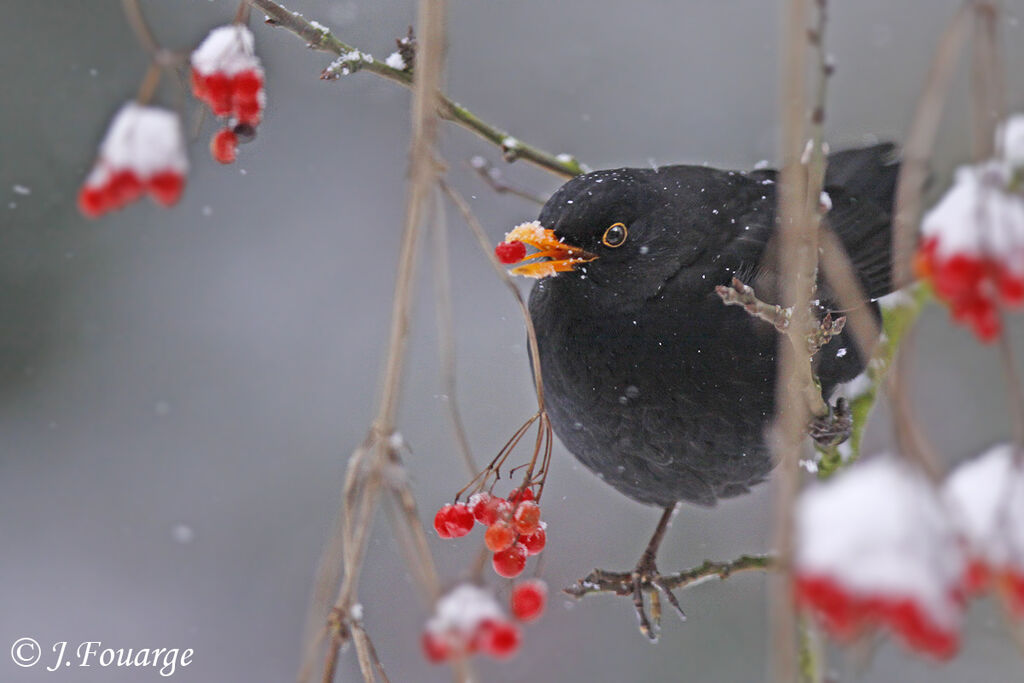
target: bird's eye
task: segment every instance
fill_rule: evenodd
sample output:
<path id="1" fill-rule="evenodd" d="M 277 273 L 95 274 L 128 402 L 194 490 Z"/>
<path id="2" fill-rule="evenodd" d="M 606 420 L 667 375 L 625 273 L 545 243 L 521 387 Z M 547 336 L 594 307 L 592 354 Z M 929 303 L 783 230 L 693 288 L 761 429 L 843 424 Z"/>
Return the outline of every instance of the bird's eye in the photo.
<path id="1" fill-rule="evenodd" d="M 602 238 L 602 242 L 606 247 L 616 248 L 622 245 L 625 241 L 627 237 L 627 228 L 623 223 L 619 222 L 612 225 L 606 229 Z"/>

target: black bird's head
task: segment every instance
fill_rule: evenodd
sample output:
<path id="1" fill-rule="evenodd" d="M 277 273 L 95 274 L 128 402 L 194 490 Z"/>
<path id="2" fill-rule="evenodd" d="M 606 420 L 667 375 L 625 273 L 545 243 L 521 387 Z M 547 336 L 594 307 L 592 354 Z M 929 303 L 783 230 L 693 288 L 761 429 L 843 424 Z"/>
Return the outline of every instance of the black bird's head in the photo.
<path id="1" fill-rule="evenodd" d="M 520 264 L 511 271 L 515 274 L 535 278 L 552 278 L 558 280 L 589 281 L 589 285 L 611 290 L 632 299 L 652 297 L 681 266 L 679 221 L 673 218 L 672 203 L 655 180 L 657 171 L 625 168 L 593 172 L 574 178 L 561 187 L 543 207 L 538 220 L 521 225 L 508 233 L 502 247 L 520 242 L 536 249 L 534 253 L 526 254 L 523 248 L 506 250 L 504 262 Z"/>

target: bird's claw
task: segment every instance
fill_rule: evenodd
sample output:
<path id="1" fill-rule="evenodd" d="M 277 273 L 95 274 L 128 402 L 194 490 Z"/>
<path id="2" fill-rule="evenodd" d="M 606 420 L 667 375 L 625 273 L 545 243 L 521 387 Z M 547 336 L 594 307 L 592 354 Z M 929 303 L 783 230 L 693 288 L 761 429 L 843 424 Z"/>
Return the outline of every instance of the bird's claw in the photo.
<path id="1" fill-rule="evenodd" d="M 664 595 L 681 619 L 685 621 L 686 617 L 677 598 L 670 588 L 665 585 L 653 559 L 645 555 L 630 575 L 632 587 L 632 599 L 636 610 L 641 633 L 651 640 L 657 642 L 661 619 L 661 595 Z M 650 595 L 650 619 L 645 608 L 643 594 L 646 590 Z"/>
<path id="2" fill-rule="evenodd" d="M 809 426 L 809 434 L 820 448 L 828 448 L 836 446 L 846 441 L 852 435 L 853 421 L 852 413 L 845 398 L 839 398 L 834 406 L 829 406 L 829 410 L 827 415 L 814 419 Z"/>

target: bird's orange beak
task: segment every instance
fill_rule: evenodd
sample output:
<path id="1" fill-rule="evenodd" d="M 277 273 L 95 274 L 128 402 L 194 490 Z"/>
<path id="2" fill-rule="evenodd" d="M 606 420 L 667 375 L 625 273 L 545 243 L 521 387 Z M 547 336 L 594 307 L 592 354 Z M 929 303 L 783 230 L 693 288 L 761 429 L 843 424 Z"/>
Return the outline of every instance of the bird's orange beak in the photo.
<path id="1" fill-rule="evenodd" d="M 577 265 L 595 260 L 597 256 L 577 247 L 572 246 L 555 236 L 554 231 L 543 228 L 536 220 L 518 226 L 506 234 L 504 242 L 496 249 L 501 260 L 506 263 L 522 263 L 511 270 L 512 274 L 539 279 L 561 272 L 573 270 Z M 538 251 L 529 254 L 521 247 L 522 253 L 517 254 L 515 249 L 509 249 L 517 243 L 528 245 Z M 549 260 L 533 261 L 542 257 Z"/>

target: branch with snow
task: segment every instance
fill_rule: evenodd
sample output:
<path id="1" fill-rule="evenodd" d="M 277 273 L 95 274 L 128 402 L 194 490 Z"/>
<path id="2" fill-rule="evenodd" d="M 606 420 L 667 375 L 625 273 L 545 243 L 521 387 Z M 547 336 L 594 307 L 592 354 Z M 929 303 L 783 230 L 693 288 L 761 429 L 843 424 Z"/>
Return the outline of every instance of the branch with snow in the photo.
<path id="1" fill-rule="evenodd" d="M 386 60 L 378 60 L 337 38 L 329 28 L 317 22 L 312 22 L 271 0 L 244 0 L 266 14 L 267 23 L 285 28 L 306 41 L 310 48 L 335 54 L 343 60 L 333 69 L 334 63 L 324 72 L 330 80 L 344 74 L 345 69 L 352 73 L 352 66 L 358 63 L 358 70 L 369 72 L 407 87 L 412 87 L 413 78 L 410 65 L 401 49 Z M 585 172 L 586 168 L 574 156 L 567 154 L 553 154 L 513 137 L 507 132 L 483 120 L 467 108 L 439 92 L 437 96 L 437 114 L 442 118 L 456 123 L 502 149 L 503 157 L 509 161 L 522 159 L 561 176 L 570 177 Z M 352 58 L 352 54 L 359 55 L 358 61 Z"/>

